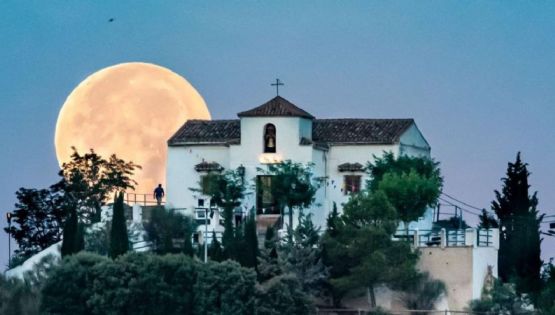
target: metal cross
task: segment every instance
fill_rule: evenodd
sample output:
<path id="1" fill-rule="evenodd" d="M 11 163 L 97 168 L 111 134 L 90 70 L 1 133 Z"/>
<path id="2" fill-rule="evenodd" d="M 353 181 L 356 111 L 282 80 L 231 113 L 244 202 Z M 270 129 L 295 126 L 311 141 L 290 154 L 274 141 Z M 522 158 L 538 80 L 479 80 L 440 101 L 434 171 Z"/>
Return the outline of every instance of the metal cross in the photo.
<path id="1" fill-rule="evenodd" d="M 272 83 L 271 86 L 276 86 L 276 95 L 279 96 L 279 86 L 283 86 L 284 84 L 285 83 L 281 82 L 279 78 L 277 78 L 275 83 Z"/>

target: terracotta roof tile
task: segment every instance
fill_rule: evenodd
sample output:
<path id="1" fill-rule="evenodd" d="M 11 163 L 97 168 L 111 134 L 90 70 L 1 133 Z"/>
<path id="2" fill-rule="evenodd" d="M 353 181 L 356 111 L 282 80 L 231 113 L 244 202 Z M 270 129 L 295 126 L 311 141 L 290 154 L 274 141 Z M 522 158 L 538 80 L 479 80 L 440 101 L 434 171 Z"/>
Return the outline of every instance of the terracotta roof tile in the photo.
<path id="1" fill-rule="evenodd" d="M 266 117 L 270 116 L 285 117 L 302 117 L 312 119 L 314 119 L 314 116 L 307 112 L 280 96 L 276 96 L 276 97 L 265 103 L 261 105 L 250 110 L 238 113 L 238 117 Z"/>
<path id="2" fill-rule="evenodd" d="M 414 123 L 414 119 L 319 119 L 313 121 L 313 128 L 312 137 L 314 142 L 324 142 L 331 145 L 336 144 L 389 144 L 398 142 L 401 135 L 410 125 Z"/>
<path id="3" fill-rule="evenodd" d="M 173 146 L 187 144 L 240 144 L 240 120 L 188 120 L 168 141 L 168 145 Z"/>
<path id="4" fill-rule="evenodd" d="M 314 119 L 313 124 L 312 141 L 308 139 L 300 139 L 300 144 L 304 145 L 308 145 L 312 143 L 326 146 L 329 145 L 362 144 L 392 144 L 398 142 L 401 135 L 414 123 L 413 119 Z M 169 146 L 192 144 L 223 144 L 227 145 L 240 143 L 240 120 L 189 120 L 168 140 Z"/>

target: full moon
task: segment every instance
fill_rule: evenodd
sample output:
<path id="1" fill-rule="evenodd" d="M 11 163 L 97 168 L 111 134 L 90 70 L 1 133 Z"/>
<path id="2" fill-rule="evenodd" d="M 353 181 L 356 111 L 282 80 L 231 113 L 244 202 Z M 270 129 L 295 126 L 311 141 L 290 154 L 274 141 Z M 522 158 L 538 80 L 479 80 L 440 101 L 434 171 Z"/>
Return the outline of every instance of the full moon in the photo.
<path id="1" fill-rule="evenodd" d="M 160 183 L 165 185 L 167 146 L 167 141 L 187 119 L 210 119 L 210 114 L 202 97 L 186 79 L 168 69 L 153 64 L 143 63 L 124 63 L 102 69 L 86 78 L 70 94 L 61 108 L 56 125 L 55 138 L 55 148 L 59 165 L 70 160 L 73 145 L 82 155 L 92 149 L 106 159 L 113 154 L 126 161 L 131 161 L 141 166 L 142 170 L 136 170 L 134 178 L 138 183 L 135 188 L 136 193 L 152 194 L 153 189 Z"/>

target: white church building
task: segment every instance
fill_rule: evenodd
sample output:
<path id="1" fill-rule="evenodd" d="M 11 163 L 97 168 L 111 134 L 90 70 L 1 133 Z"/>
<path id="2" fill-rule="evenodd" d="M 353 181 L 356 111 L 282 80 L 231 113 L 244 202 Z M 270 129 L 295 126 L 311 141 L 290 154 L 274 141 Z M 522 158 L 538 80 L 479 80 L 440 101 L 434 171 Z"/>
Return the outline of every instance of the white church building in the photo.
<path id="1" fill-rule="evenodd" d="M 253 207 L 258 215 L 275 214 L 275 200 L 265 188 L 271 184 L 271 178 L 261 174 L 256 170 L 265 168 L 268 164 L 286 160 L 306 164 L 311 162 L 315 179 L 319 179 L 321 183 L 310 211 L 315 224 L 325 228 L 325 219 L 336 202 L 339 212 L 351 193 L 359 191 L 364 186 L 367 178 L 365 167 L 369 161 L 373 161 L 373 156 L 380 156 L 388 150 L 397 156 L 403 154 L 430 157 L 430 146 L 412 119 L 375 119 L 355 118 L 319 119 L 282 97 L 278 96 L 259 106 L 239 113 L 239 119 L 223 120 L 189 120 L 168 140 L 166 207 L 183 210 L 199 219 L 204 218 L 206 208 L 210 207 L 208 198 L 190 190 L 198 186 L 202 176 L 210 172 L 218 172 L 239 168 L 243 171 L 248 193 L 239 212 L 245 213 Z M 411 228 L 432 229 L 432 209 L 418 221 L 411 224 Z M 219 218 L 212 216 L 211 226 L 218 231 Z"/>

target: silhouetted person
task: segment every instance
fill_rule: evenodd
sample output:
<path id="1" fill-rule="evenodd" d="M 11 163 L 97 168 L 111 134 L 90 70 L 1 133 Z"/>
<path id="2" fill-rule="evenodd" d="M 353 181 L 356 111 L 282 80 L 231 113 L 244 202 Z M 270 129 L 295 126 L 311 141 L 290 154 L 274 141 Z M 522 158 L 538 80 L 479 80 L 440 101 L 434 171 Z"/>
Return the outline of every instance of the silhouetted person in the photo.
<path id="1" fill-rule="evenodd" d="M 165 195 L 164 189 L 163 189 L 161 184 L 160 183 L 156 189 L 155 187 L 154 194 L 154 198 L 156 199 L 158 207 L 160 204 L 161 206 L 162 199 Z"/>

